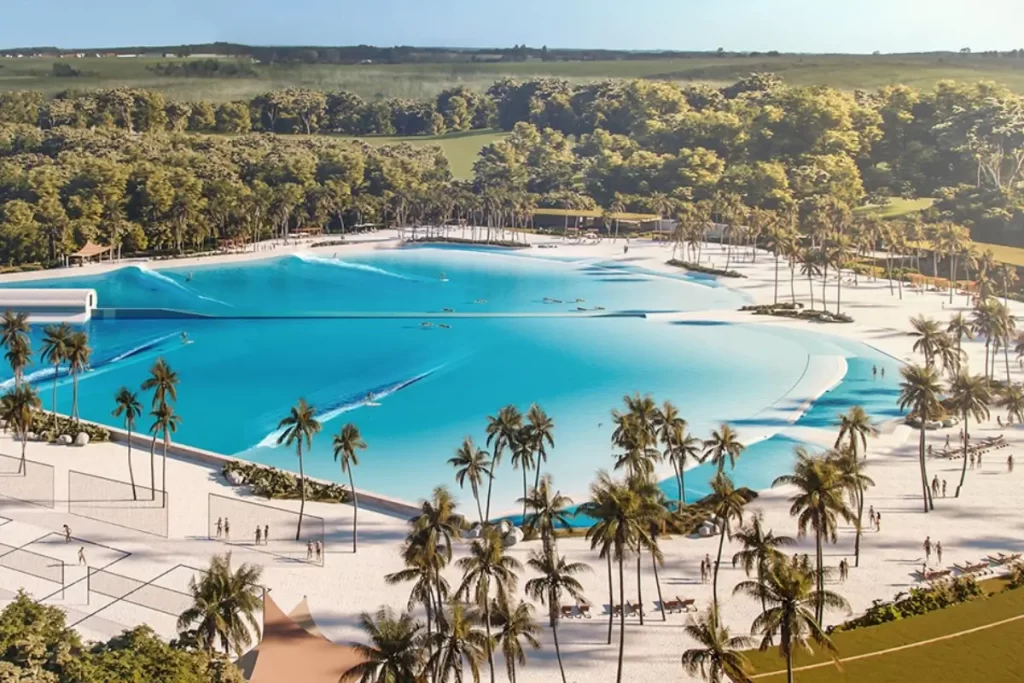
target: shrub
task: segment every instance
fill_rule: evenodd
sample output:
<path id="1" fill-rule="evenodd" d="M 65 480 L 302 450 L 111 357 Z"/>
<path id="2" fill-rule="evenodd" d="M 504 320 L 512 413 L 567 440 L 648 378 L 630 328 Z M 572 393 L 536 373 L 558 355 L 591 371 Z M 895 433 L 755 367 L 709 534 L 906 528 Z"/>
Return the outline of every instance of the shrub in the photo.
<path id="1" fill-rule="evenodd" d="M 67 435 L 73 438 L 84 432 L 89 436 L 90 442 L 108 442 L 111 438 L 110 430 L 102 426 L 86 422 L 78 422 L 68 417 L 58 414 L 55 428 L 52 414 L 39 411 L 35 416 L 34 422 L 41 437 L 46 441 L 51 443 L 56 442 L 61 435 Z"/>
<path id="2" fill-rule="evenodd" d="M 909 593 L 898 593 L 892 602 L 875 600 L 870 608 L 861 616 L 830 628 L 828 632 L 848 631 L 881 624 L 923 614 L 984 597 L 984 592 L 972 576 L 963 576 L 929 587 L 912 587 Z"/>
<path id="3" fill-rule="evenodd" d="M 740 310 L 750 312 L 756 315 L 769 315 L 829 323 L 852 323 L 854 318 L 844 313 L 835 313 L 828 311 L 820 311 L 812 309 L 803 309 L 802 304 L 782 303 L 778 304 L 752 305 L 743 306 Z"/>
<path id="4" fill-rule="evenodd" d="M 292 474 L 275 468 L 262 466 L 252 463 L 233 461 L 225 464 L 221 472 L 226 476 L 232 472 L 238 473 L 244 483 L 257 495 L 264 497 L 268 500 L 275 499 L 297 499 L 301 497 L 299 478 Z M 322 483 L 306 478 L 306 494 L 307 500 L 332 503 L 348 503 L 348 493 L 344 486 L 333 483 Z"/>
<path id="5" fill-rule="evenodd" d="M 689 271 L 724 277 L 739 278 L 747 277 L 736 271 L 732 270 L 719 269 L 676 259 L 670 259 L 667 264 L 685 269 Z"/>
<path id="6" fill-rule="evenodd" d="M 410 244 L 417 243 L 446 243 L 459 244 L 480 245 L 521 249 L 530 248 L 530 245 L 520 242 L 505 240 L 495 240 L 495 239 L 484 241 L 467 239 L 455 237 L 431 236 L 413 238 L 405 241 Z"/>

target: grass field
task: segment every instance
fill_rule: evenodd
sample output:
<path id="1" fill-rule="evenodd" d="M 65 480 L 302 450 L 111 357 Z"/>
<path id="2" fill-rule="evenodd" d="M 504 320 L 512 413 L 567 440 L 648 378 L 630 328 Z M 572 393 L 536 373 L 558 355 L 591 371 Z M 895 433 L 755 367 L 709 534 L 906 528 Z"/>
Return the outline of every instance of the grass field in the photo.
<path id="1" fill-rule="evenodd" d="M 89 58 L 65 60 L 86 75 L 72 78 L 52 76 L 53 58 L 0 59 L 0 90 L 35 89 L 52 94 L 68 88 L 99 88 L 123 85 L 160 89 L 172 98 L 220 101 L 247 98 L 268 90 L 291 87 L 350 90 L 370 99 L 382 97 L 430 97 L 446 87 L 461 85 L 481 90 L 500 77 L 530 78 L 555 75 L 578 83 L 607 78 L 652 78 L 684 83 L 696 82 L 729 83 L 754 71 L 773 71 L 793 85 L 830 85 L 844 90 L 873 89 L 896 82 L 927 89 L 943 78 L 964 81 L 994 80 L 1024 93 L 1024 59 L 937 54 L 929 55 L 784 55 L 777 57 L 698 57 L 685 59 L 558 62 L 408 64 L 390 65 L 255 65 L 259 78 L 187 78 L 158 76 L 145 68 L 156 63 L 175 61 L 156 58 Z"/>
<path id="2" fill-rule="evenodd" d="M 935 201 L 933 198 L 925 198 L 905 199 L 894 197 L 886 205 L 882 206 L 868 204 L 857 208 L 854 212 L 856 214 L 864 214 L 873 213 L 882 218 L 896 218 L 900 217 L 929 208 Z"/>
<path id="3" fill-rule="evenodd" d="M 1024 648 L 1020 647 L 1024 633 L 1024 618 L 1010 623 L 921 646 L 844 663 L 842 671 L 830 666 L 797 672 L 794 677 L 802 683 L 871 681 L 875 683 L 894 683 L 911 680 L 938 683 L 961 681 L 985 681 L 993 683 L 1024 681 Z M 920 616 L 867 628 L 836 634 L 833 639 L 842 658 L 850 657 L 923 641 L 994 623 L 1024 614 L 1024 590 L 1015 590 Z M 756 680 L 771 683 L 785 680 L 785 661 L 772 651 L 750 653 L 750 658 L 758 673 L 782 671 L 780 675 L 764 676 Z M 817 651 L 812 656 L 801 651 L 795 659 L 794 667 L 829 661 L 828 657 Z M 999 584 L 988 583 L 985 587 L 989 591 L 998 590 Z"/>
<path id="4" fill-rule="evenodd" d="M 361 138 L 351 137 L 343 137 L 343 139 L 357 140 L 375 146 L 407 143 L 417 146 L 437 145 L 441 147 L 449 161 L 453 175 L 459 179 L 471 179 L 473 165 L 481 149 L 485 146 L 506 137 L 508 133 L 489 131 L 470 131 L 440 136 L 423 136 L 365 137 Z"/>

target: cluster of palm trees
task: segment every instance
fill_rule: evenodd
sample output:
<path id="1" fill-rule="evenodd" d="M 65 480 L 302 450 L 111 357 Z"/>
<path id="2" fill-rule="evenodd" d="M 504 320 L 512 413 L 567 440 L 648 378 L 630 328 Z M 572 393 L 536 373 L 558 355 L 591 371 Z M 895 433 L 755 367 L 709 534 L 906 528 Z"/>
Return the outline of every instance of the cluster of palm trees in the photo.
<path id="1" fill-rule="evenodd" d="M 966 476 L 970 418 L 980 421 L 990 418 L 989 406 L 993 404 L 1006 410 L 1009 421 L 1024 422 L 1024 386 L 1012 382 L 1009 357 L 1011 341 L 1016 333 L 1016 319 L 1005 302 L 998 301 L 982 280 L 970 317 L 956 312 L 944 328 L 939 322 L 919 316 L 911 319 L 914 352 L 924 355 L 924 365 L 906 365 L 902 370 L 900 405 L 919 426 L 919 462 L 921 473 L 923 505 L 925 513 L 935 508 L 928 482 L 926 455 L 926 436 L 929 423 L 953 414 L 963 421 L 963 459 L 960 480 L 955 491 L 955 498 L 960 495 Z M 984 373 L 972 375 L 968 369 L 962 340 L 977 337 L 985 339 Z M 996 379 L 996 351 L 1002 348 L 1006 371 L 1006 382 Z M 1017 338 L 1014 350 L 1019 359 L 1024 355 L 1024 338 Z"/>
<path id="2" fill-rule="evenodd" d="M 232 569 L 231 554 L 212 556 L 209 568 L 199 576 L 190 578 L 188 590 L 194 603 L 178 617 L 179 642 L 189 644 L 212 654 L 220 647 L 226 655 L 240 656 L 251 646 L 254 635 L 260 638 L 260 626 L 257 616 L 263 607 L 262 566 L 243 563 L 236 569 Z"/>

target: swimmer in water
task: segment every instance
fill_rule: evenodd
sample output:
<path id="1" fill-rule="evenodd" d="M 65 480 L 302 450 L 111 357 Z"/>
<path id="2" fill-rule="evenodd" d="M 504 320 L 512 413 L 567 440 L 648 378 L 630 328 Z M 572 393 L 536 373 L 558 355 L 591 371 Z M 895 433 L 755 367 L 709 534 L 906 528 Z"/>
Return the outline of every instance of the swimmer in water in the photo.
<path id="1" fill-rule="evenodd" d="M 191 272 L 187 273 L 186 282 L 191 282 L 193 278 L 193 273 Z"/>
<path id="2" fill-rule="evenodd" d="M 187 332 L 183 331 L 180 335 L 181 343 L 183 344 L 187 344 L 189 340 Z"/>

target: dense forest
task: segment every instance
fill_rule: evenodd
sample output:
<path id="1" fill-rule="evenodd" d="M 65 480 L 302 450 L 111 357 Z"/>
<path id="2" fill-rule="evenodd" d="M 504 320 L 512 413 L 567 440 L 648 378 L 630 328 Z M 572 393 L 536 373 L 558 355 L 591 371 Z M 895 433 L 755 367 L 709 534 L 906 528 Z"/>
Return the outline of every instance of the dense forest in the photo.
<path id="1" fill-rule="evenodd" d="M 792 213 L 800 223 L 825 201 L 851 208 L 890 196 L 938 198 L 928 220 L 954 222 L 971 228 L 975 240 L 1020 244 L 1024 223 L 1021 179 L 1024 168 L 1024 108 L 1021 97 L 991 83 L 941 83 L 930 93 L 896 85 L 873 92 L 846 93 L 823 87 L 788 87 L 772 74 L 754 74 L 722 89 L 645 80 L 605 81 L 580 85 L 554 79 L 497 81 L 485 94 L 457 87 L 426 101 L 366 101 L 350 93 L 289 89 L 225 104 L 168 101 L 158 92 L 123 88 L 92 92 L 68 92 L 49 100 L 35 92 L 0 93 L 0 261 L 6 264 L 52 263 L 90 238 L 130 252 L 169 252 L 200 248 L 220 240 L 253 240 L 312 224 L 340 230 L 354 222 L 435 223 L 461 217 L 497 224 L 522 223 L 535 206 L 647 211 L 673 217 L 706 206 L 711 219 L 743 221 L 745 209 Z M 512 135 L 482 149 L 471 182 L 454 182 L 441 149 L 400 145 L 377 148 L 324 136 L 287 136 L 280 133 L 433 134 L 496 126 Z"/>

